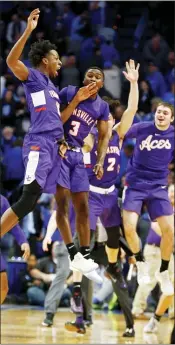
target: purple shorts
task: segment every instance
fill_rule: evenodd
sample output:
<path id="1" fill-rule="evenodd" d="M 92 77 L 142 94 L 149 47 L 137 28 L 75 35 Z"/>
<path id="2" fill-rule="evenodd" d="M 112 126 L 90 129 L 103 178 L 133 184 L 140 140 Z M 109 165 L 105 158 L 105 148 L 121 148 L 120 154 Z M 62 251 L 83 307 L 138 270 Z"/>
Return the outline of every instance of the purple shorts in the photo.
<path id="1" fill-rule="evenodd" d="M 23 148 L 23 157 L 25 169 L 24 185 L 30 184 L 36 179 L 39 185 L 40 185 L 44 192 L 49 193 L 56 193 L 56 187 L 58 176 L 60 172 L 62 158 L 58 154 L 58 145 L 55 140 L 44 136 L 38 135 L 28 134 L 25 138 Z"/>
<path id="2" fill-rule="evenodd" d="M 142 189 L 143 190 L 136 189 L 129 187 L 125 187 L 125 189 L 123 193 L 123 209 L 140 214 L 143 203 L 143 202 L 146 204 L 151 220 L 155 220 L 159 217 L 167 215 L 171 215 L 173 214 L 173 210 L 169 200 L 168 194 L 167 190 L 165 186 L 153 186 L 152 189 L 148 190 Z"/>
<path id="3" fill-rule="evenodd" d="M 6 261 L 5 260 L 3 256 L 2 255 L 1 253 L 0 256 L 0 272 L 6 271 L 7 269 Z"/>
<path id="4" fill-rule="evenodd" d="M 116 188 L 114 191 L 108 194 L 101 194 L 94 192 L 90 191 L 89 194 L 89 207 L 90 229 L 92 230 L 96 230 L 97 218 L 99 217 L 104 227 L 108 227 L 119 226 L 121 223 L 121 219 L 120 210 L 118 204 L 118 191 Z"/>
<path id="5" fill-rule="evenodd" d="M 88 192 L 89 190 L 89 182 L 88 175 L 86 169 L 84 165 L 83 155 L 82 152 L 77 152 L 70 150 L 69 149 L 66 153 L 66 157 L 62 161 L 61 168 L 59 176 L 57 180 L 57 184 L 69 190 L 74 193 L 79 192 Z"/>

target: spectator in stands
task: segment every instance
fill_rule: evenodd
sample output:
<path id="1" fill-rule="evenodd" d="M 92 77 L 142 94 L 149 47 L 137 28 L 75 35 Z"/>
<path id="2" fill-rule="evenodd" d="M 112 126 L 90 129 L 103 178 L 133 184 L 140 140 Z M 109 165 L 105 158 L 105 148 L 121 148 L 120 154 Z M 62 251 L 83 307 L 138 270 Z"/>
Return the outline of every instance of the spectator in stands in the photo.
<path id="1" fill-rule="evenodd" d="M 150 109 L 151 111 L 149 113 L 145 114 L 142 116 L 141 115 L 141 120 L 144 121 L 153 121 L 154 119 L 155 110 L 156 110 L 158 105 L 161 101 L 161 98 L 154 97 L 153 99 L 152 97 L 151 104 L 151 109 Z"/>
<path id="2" fill-rule="evenodd" d="M 26 23 L 25 21 L 20 19 L 18 15 L 19 14 L 13 14 L 10 22 L 7 27 L 6 37 L 8 44 L 8 49 L 12 49 L 11 48 L 19 38 L 22 34 L 24 31 L 26 27 Z"/>
<path id="3" fill-rule="evenodd" d="M 171 91 L 165 93 L 163 97 L 163 101 L 170 103 L 174 106 L 175 102 L 175 79 L 171 85 Z"/>
<path id="4" fill-rule="evenodd" d="M 3 98 L 2 99 L 2 124 L 5 125 L 13 125 L 14 123 L 14 115 L 16 108 L 16 101 L 15 103 L 14 98 L 12 90 L 7 89 L 5 93 Z"/>
<path id="5" fill-rule="evenodd" d="M 151 100 L 154 96 L 154 94 L 151 87 L 149 82 L 147 80 L 143 80 L 140 82 L 139 93 L 139 97 L 138 112 L 146 114 L 150 112 L 151 104 Z"/>
<path id="6" fill-rule="evenodd" d="M 16 188 L 24 178 L 24 167 L 22 155 L 22 150 L 23 140 L 19 138 L 14 141 L 9 149 L 5 151 L 3 160 L 3 164 L 5 169 L 5 174 L 3 183 L 6 190 L 10 191 Z"/>
<path id="7" fill-rule="evenodd" d="M 37 305 L 44 306 L 45 297 L 46 295 L 46 291 L 48 290 L 51 283 L 55 277 L 56 265 L 53 261 L 51 257 L 52 256 L 45 257 L 37 261 L 36 257 L 32 254 L 29 258 L 28 262 L 27 263 L 27 270 L 26 274 L 22 277 L 24 289 L 27 295 L 28 300 L 29 304 L 33 305 Z"/>
<path id="8" fill-rule="evenodd" d="M 146 76 L 146 80 L 149 81 L 149 82 L 154 93 L 156 97 L 158 97 L 162 98 L 164 95 L 166 91 L 166 86 L 164 78 L 161 72 L 160 72 L 158 67 L 157 64 L 152 61 L 148 63 L 148 72 Z"/>
<path id="9" fill-rule="evenodd" d="M 172 52 L 169 52 L 168 56 L 168 60 L 166 68 L 165 76 L 165 80 L 167 85 L 167 91 L 170 91 L 172 83 L 175 79 L 175 55 L 174 51 L 170 51 Z"/>
<path id="10" fill-rule="evenodd" d="M 69 3 L 64 3 L 63 13 L 62 17 L 63 21 L 63 25 L 65 34 L 66 37 L 70 36 L 71 31 L 72 23 L 75 17 L 75 14 L 71 11 Z"/>
<path id="11" fill-rule="evenodd" d="M 104 88 L 111 94 L 112 98 L 118 99 L 120 98 L 121 90 L 121 73 L 120 68 L 114 65 L 113 65 L 111 61 L 106 61 L 104 64 L 104 73 L 105 77 L 104 84 Z"/>
<path id="12" fill-rule="evenodd" d="M 81 42 L 82 42 L 84 38 L 91 36 L 91 30 L 89 20 L 88 13 L 89 12 L 85 11 L 84 12 L 74 18 L 72 23 L 71 32 L 68 50 L 71 51 L 72 51 L 77 55 L 79 54 L 80 50 Z"/>
<path id="13" fill-rule="evenodd" d="M 80 86 L 80 76 L 79 71 L 76 66 L 76 57 L 73 53 L 69 53 L 64 66 L 61 71 L 61 80 L 60 87 L 61 89 L 69 85 L 74 85 L 78 87 Z"/>
<path id="14" fill-rule="evenodd" d="M 169 51 L 169 47 L 166 41 L 158 34 L 155 34 L 151 39 L 146 42 L 143 51 L 144 60 L 151 61 L 158 66 L 160 70 L 163 68 L 168 56 Z"/>
<path id="15" fill-rule="evenodd" d="M 14 129 L 11 127 L 7 126 L 3 128 L 2 132 L 1 145 L 1 149 L 4 156 L 8 150 L 12 148 L 12 146 L 16 139 L 16 136 L 14 134 Z"/>
<path id="16" fill-rule="evenodd" d="M 97 33 L 99 28 L 101 27 L 102 21 L 101 7 L 99 5 L 99 1 L 91 1 L 89 5 L 89 12 L 91 20 L 91 23 L 93 30 L 94 33 Z"/>
<path id="17" fill-rule="evenodd" d="M 119 53 L 114 46 L 113 43 L 110 42 L 110 40 L 107 40 L 101 44 L 101 53 L 104 60 L 104 61 L 108 61 L 112 63 L 112 64 L 116 64 L 119 65 L 120 63 L 120 57 Z"/>

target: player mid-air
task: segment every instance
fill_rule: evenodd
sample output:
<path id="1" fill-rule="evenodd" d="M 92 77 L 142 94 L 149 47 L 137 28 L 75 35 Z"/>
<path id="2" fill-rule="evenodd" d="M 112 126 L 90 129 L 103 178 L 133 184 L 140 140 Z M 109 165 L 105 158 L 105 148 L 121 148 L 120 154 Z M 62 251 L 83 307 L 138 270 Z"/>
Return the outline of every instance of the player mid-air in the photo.
<path id="1" fill-rule="evenodd" d="M 169 171 L 168 166 L 173 159 L 174 147 L 174 128 L 171 124 L 174 119 L 174 107 L 166 102 L 161 102 L 156 109 L 154 122 L 146 122 L 133 125 L 128 132 L 126 136 L 136 138 L 136 143 L 133 156 L 129 162 L 126 175 L 126 186 L 123 201 L 123 218 L 126 238 L 131 249 L 134 254 L 137 261 L 138 275 L 138 280 L 139 284 L 149 283 L 149 277 L 146 263 L 144 262 L 139 239 L 136 229 L 138 218 L 144 201 L 145 202 L 152 221 L 157 220 L 159 226 L 162 233 L 160 246 L 161 254 L 161 264 L 160 269 L 156 273 L 156 277 L 160 284 L 164 295 L 173 295 L 174 291 L 168 272 L 169 261 L 173 250 L 174 237 L 173 233 L 174 229 L 174 222 L 173 209 L 168 197 L 167 184 L 167 179 Z"/>
<path id="2" fill-rule="evenodd" d="M 97 88 L 96 83 L 92 82 L 80 89 L 78 91 L 66 108 L 60 114 L 60 99 L 58 91 L 50 79 L 57 76 L 57 72 L 61 67 L 61 62 L 55 46 L 47 40 L 36 42 L 32 45 L 29 53 L 29 57 L 33 68 L 28 68 L 20 59 L 21 54 L 28 39 L 33 30 L 37 27 L 40 11 L 39 9 L 35 9 L 31 13 L 28 18 L 27 26 L 23 34 L 11 50 L 7 58 L 7 65 L 18 79 L 22 81 L 28 106 L 31 116 L 31 123 L 29 131 L 24 140 L 23 153 L 24 164 L 26 169 L 23 190 L 21 198 L 4 213 L 1 220 L 1 237 L 14 226 L 26 215 L 34 209 L 38 199 L 43 191 L 50 193 L 56 193 L 56 185 L 62 162 L 62 158 L 58 153 L 59 148 L 64 139 L 63 123 L 68 120 L 78 103 L 97 93 Z M 84 263 L 82 270 L 89 271 L 94 269 L 98 266 L 91 260 L 81 257 L 81 262 Z M 86 229 L 84 229 L 84 236 L 86 236 Z M 80 244 L 83 245 L 83 243 L 80 237 Z"/>

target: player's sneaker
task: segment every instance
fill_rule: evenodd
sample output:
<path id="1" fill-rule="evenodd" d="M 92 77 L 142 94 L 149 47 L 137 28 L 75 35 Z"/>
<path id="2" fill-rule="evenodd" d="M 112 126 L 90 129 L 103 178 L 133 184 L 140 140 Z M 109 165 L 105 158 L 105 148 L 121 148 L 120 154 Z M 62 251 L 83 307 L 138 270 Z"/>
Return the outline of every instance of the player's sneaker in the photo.
<path id="1" fill-rule="evenodd" d="M 123 337 L 135 337 L 135 331 L 133 327 L 131 328 L 126 328 L 125 332 L 123 333 Z"/>
<path id="2" fill-rule="evenodd" d="M 153 317 L 149 320 L 148 324 L 145 325 L 144 330 L 145 333 L 156 333 L 158 332 L 159 322 Z"/>
<path id="3" fill-rule="evenodd" d="M 43 326 L 47 327 L 51 327 L 53 324 L 53 320 L 54 314 L 52 313 L 46 313 L 46 317 L 42 323 Z"/>
<path id="4" fill-rule="evenodd" d="M 74 258 L 70 263 L 70 269 L 75 271 L 77 270 L 81 272 L 83 274 L 85 274 L 95 270 L 98 268 L 98 264 L 93 261 L 95 260 L 89 259 L 84 258 L 82 254 L 79 251 L 74 257 Z"/>
<path id="5" fill-rule="evenodd" d="M 85 329 L 84 323 L 70 322 L 66 322 L 65 325 L 66 330 L 67 330 L 71 332 L 75 332 L 81 334 L 85 334 L 86 332 L 86 327 Z"/>
<path id="6" fill-rule="evenodd" d="M 94 271 L 92 271 L 88 273 L 84 273 L 84 277 L 85 276 L 89 279 L 93 281 L 98 284 L 102 284 L 103 283 L 103 279 L 102 278 L 95 269 Z"/>
<path id="7" fill-rule="evenodd" d="M 141 261 L 137 261 L 136 263 L 137 269 L 137 280 L 139 285 L 143 285 L 148 284 L 151 282 L 150 277 L 148 273 L 148 266 L 146 262 Z"/>
<path id="8" fill-rule="evenodd" d="M 167 296 L 170 296 L 174 294 L 174 288 L 172 283 L 170 279 L 168 270 L 161 272 L 156 271 L 155 276 L 157 280 L 160 284 L 160 287 L 163 294 Z"/>

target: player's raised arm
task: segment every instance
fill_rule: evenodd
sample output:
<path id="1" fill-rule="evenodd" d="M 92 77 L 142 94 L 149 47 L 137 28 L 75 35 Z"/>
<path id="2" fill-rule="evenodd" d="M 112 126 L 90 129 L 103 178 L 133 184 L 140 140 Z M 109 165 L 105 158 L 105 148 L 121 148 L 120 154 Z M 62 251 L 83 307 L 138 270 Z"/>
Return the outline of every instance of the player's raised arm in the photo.
<path id="1" fill-rule="evenodd" d="M 28 68 L 24 65 L 22 61 L 19 60 L 22 53 L 27 40 L 32 32 L 36 27 L 38 22 L 40 10 L 37 8 L 31 12 L 28 18 L 28 21 L 27 26 L 23 34 L 11 50 L 6 60 L 8 66 L 14 74 L 19 80 L 23 81 L 27 80 L 29 72 L 28 73 Z"/>
<path id="2" fill-rule="evenodd" d="M 138 82 L 139 72 L 138 74 L 139 67 L 139 63 L 136 68 L 134 60 L 130 60 L 128 64 L 128 62 L 126 62 L 126 66 L 127 72 L 124 71 L 123 73 L 128 81 L 130 82 L 130 90 L 128 102 L 128 106 L 124 113 L 123 114 L 120 124 L 118 124 L 112 129 L 116 130 L 120 138 L 123 139 L 126 133 L 127 133 L 131 126 L 133 122 L 134 116 L 137 110 L 138 106 L 139 97 Z"/>

